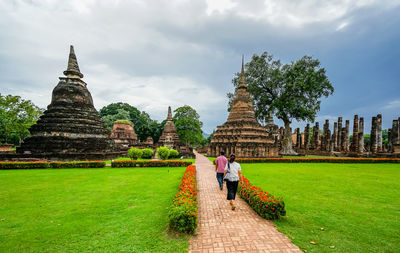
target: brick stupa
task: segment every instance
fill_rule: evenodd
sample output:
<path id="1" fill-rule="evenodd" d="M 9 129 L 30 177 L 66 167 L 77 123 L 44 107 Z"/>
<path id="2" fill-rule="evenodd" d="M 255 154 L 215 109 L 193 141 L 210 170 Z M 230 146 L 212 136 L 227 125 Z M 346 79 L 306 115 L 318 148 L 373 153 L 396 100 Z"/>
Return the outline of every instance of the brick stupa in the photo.
<path id="1" fill-rule="evenodd" d="M 165 146 L 179 150 L 182 145 L 182 144 L 177 132 L 176 127 L 173 121 L 171 107 L 168 107 L 168 113 L 167 120 L 164 127 L 162 134 L 160 137 L 158 142 L 159 146 Z"/>
<path id="2" fill-rule="evenodd" d="M 129 121 L 125 120 L 119 120 L 115 122 L 114 122 L 112 131 L 111 132 L 110 138 L 113 139 L 118 149 L 124 151 L 128 150 L 130 146 L 135 145 L 138 141 L 138 139 L 133 127 L 133 126 Z"/>
<path id="3" fill-rule="evenodd" d="M 230 113 L 226 122 L 222 125 L 217 127 L 209 146 L 209 156 L 218 156 L 220 151 L 225 151 L 227 155 L 234 153 L 238 157 L 244 158 L 257 157 L 278 157 L 278 147 L 275 146 L 273 137 L 269 135 L 265 128 L 256 120 L 253 103 L 247 90 L 244 73 L 244 64 L 242 58 L 242 66 L 238 88 L 235 95 Z"/>
<path id="4" fill-rule="evenodd" d="M 29 129 L 31 136 L 24 140 L 21 147 L 17 148 L 17 153 L 24 154 L 29 157 L 51 160 L 96 160 L 112 158 L 116 157 L 114 142 L 110 138 L 110 133 L 106 128 L 98 112 L 94 107 L 92 97 L 87 88 L 87 84 L 82 80 L 83 75 L 80 71 L 73 46 L 71 46 L 70 51 L 67 70 L 63 72 L 66 77 L 59 77 L 60 81 L 53 91 L 51 104 L 47 108 L 36 124 Z"/>

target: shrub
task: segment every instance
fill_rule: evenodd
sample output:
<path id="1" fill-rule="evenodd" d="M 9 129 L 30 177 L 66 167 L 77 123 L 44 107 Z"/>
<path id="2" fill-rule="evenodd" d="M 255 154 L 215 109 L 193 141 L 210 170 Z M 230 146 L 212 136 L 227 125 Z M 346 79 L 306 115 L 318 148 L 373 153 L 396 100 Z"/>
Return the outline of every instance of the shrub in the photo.
<path id="1" fill-rule="evenodd" d="M 133 126 L 133 123 L 129 120 L 117 120 L 113 123 L 126 124 Z"/>
<path id="2" fill-rule="evenodd" d="M 75 161 L 71 162 L 51 162 L 49 163 L 49 167 L 54 168 L 104 168 L 106 163 L 103 161 Z"/>
<path id="3" fill-rule="evenodd" d="M 170 152 L 169 157 L 173 158 L 177 158 L 179 156 L 179 152 L 177 150 L 171 149 Z"/>
<path id="4" fill-rule="evenodd" d="M 141 150 L 138 148 L 130 148 L 128 151 L 128 157 L 135 160 L 141 158 L 142 154 L 142 150 Z"/>
<path id="5" fill-rule="evenodd" d="M 160 147 L 158 148 L 157 149 L 157 157 L 163 160 L 167 160 L 169 156 L 170 152 L 169 148 L 167 147 Z"/>
<path id="6" fill-rule="evenodd" d="M 146 148 L 144 149 L 142 149 L 142 155 L 141 157 L 145 159 L 149 159 L 152 158 L 154 151 L 152 149 Z"/>
<path id="7" fill-rule="evenodd" d="M 43 161 L 40 161 L 36 162 L 0 162 L 0 169 L 4 170 L 9 169 L 39 169 L 48 168 L 49 166 L 47 162 Z"/>
<path id="8" fill-rule="evenodd" d="M 244 177 L 240 181 L 238 191 L 239 189 L 239 194 L 258 214 L 262 217 L 268 219 L 278 219 L 282 216 L 286 215 L 285 205 L 283 200 L 280 198 L 276 198 L 272 195 L 267 192 L 263 191 L 261 188 L 251 185 L 250 181 Z"/>
<path id="9" fill-rule="evenodd" d="M 179 191 L 176 195 L 168 213 L 169 223 L 170 228 L 181 232 L 194 233 L 197 227 L 198 221 L 198 206 L 197 199 L 196 176 L 196 168 L 193 164 L 187 167 L 187 168 L 183 176 L 179 187 Z"/>
<path id="10" fill-rule="evenodd" d="M 112 161 L 111 163 L 111 167 L 115 168 L 130 167 L 184 167 L 188 166 L 192 164 L 192 162 L 188 161 L 167 161 L 163 160 L 153 161 L 147 161 L 127 160 L 123 160 L 119 161 Z"/>
<path id="11" fill-rule="evenodd" d="M 104 168 L 105 166 L 105 162 L 103 161 L 83 161 L 61 162 L 50 162 L 41 161 L 37 162 L 0 162 L 0 169 L 33 169 L 54 168 Z"/>

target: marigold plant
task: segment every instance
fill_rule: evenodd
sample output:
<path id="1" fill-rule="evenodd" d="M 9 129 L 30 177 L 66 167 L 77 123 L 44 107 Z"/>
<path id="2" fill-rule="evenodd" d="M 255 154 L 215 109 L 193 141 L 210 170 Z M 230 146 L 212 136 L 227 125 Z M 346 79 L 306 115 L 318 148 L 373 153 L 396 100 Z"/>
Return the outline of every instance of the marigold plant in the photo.
<path id="1" fill-rule="evenodd" d="M 169 210 L 169 225 L 171 229 L 179 231 L 179 232 L 194 233 L 197 227 L 198 217 L 197 189 L 196 174 L 196 167 L 193 165 L 191 165 L 186 168 L 186 170 L 181 180 L 179 188 L 179 192 L 176 194 L 172 204 Z"/>
<path id="2" fill-rule="evenodd" d="M 240 180 L 238 189 L 239 191 L 239 195 L 262 217 L 268 219 L 278 219 L 282 216 L 286 215 L 285 205 L 283 200 L 280 198 L 276 198 L 272 195 L 258 187 L 252 185 L 247 178 L 244 177 Z"/>

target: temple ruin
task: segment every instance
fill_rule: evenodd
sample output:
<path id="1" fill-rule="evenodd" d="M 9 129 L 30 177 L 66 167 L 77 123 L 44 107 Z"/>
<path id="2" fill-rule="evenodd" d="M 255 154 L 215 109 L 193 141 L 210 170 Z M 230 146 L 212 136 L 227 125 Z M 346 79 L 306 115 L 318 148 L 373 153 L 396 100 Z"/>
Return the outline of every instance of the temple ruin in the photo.
<path id="1" fill-rule="evenodd" d="M 208 156 L 218 156 L 221 151 L 225 151 L 227 155 L 233 153 L 238 157 L 278 157 L 278 147 L 273 143 L 275 142 L 274 137 L 269 135 L 265 128 L 256 120 L 253 103 L 247 90 L 244 73 L 244 63 L 242 58 L 242 66 L 238 88 L 235 93 L 235 97 L 232 104 L 232 107 L 227 120 L 223 125 L 218 126 L 209 145 Z"/>
<path id="2" fill-rule="evenodd" d="M 112 132 L 111 130 L 110 138 L 114 140 L 116 146 L 119 150 L 124 151 L 128 150 L 130 146 L 135 145 L 138 141 L 138 139 L 131 122 L 124 120 L 121 120 L 114 122 Z"/>
<path id="3" fill-rule="evenodd" d="M 67 70 L 63 72 L 66 77 L 61 77 L 57 86 L 53 89 L 51 103 L 35 125 L 29 129 L 31 136 L 25 139 L 16 152 L 23 157 L 31 157 L 50 160 L 102 160 L 110 158 L 118 157 L 119 153 L 115 151 L 114 143 L 110 138 L 110 133 L 106 128 L 98 112 L 94 107 L 92 97 L 87 88 L 87 84 L 82 79 L 83 75 L 80 71 L 73 46 L 71 46 L 70 51 Z"/>

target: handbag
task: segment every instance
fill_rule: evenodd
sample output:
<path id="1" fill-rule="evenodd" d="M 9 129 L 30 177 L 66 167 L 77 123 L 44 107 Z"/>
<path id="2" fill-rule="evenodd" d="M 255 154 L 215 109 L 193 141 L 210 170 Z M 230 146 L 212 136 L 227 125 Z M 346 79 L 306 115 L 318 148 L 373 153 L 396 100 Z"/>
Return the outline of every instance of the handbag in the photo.
<path id="1" fill-rule="evenodd" d="M 230 174 L 230 165 L 228 161 L 228 171 L 223 178 L 223 181 L 228 181 L 228 177 L 227 179 L 229 172 Z"/>

